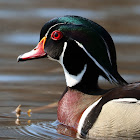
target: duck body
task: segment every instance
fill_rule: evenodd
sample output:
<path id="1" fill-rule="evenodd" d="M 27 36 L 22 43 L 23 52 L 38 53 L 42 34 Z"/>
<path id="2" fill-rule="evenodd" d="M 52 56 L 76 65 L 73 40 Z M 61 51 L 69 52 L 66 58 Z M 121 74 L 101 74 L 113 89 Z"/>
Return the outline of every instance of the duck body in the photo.
<path id="1" fill-rule="evenodd" d="M 88 137 L 90 138 L 101 137 L 133 138 L 140 138 L 140 83 L 134 83 L 122 87 L 118 87 L 108 91 L 104 91 L 105 92 L 103 95 L 103 91 L 97 91 L 99 95 L 90 95 L 79 92 L 72 89 L 68 89 L 67 91 L 59 102 L 58 107 L 58 120 L 64 125 L 69 126 L 74 128 L 77 133 L 78 131 L 78 136 L 83 138 Z M 61 133 L 63 133 L 62 130 Z"/>
<path id="2" fill-rule="evenodd" d="M 57 112 L 58 120 L 65 130 L 62 133 L 66 132 L 65 126 L 71 128 L 76 133 L 77 137 L 87 138 L 86 137 L 92 138 L 97 137 L 113 137 L 140 138 L 140 82 L 129 84 L 121 77 L 117 70 L 116 57 L 116 53 L 114 44 L 112 39 L 108 32 L 101 26 L 94 22 L 85 18 L 80 17 L 76 16 L 66 16 L 62 17 L 56 18 L 46 23 L 42 28 L 40 34 L 40 40 L 36 48 L 31 51 L 19 56 L 17 61 L 22 61 L 44 57 L 58 62 L 63 66 L 66 82 L 67 87 L 60 99 L 58 105 L 58 110 Z M 98 86 L 98 79 L 101 75 L 111 83 L 117 85 L 115 88 L 106 90 L 102 89 Z"/>
<path id="3" fill-rule="evenodd" d="M 117 88 L 111 91 L 104 95 L 104 96 L 98 105 L 91 111 L 94 112 L 98 111 L 97 116 L 99 117 L 97 117 L 95 122 L 92 126 L 88 132 L 88 135 L 91 137 L 96 137 L 94 136 L 103 137 L 111 137 L 120 138 L 139 139 L 140 137 L 140 83 L 134 83 L 123 87 Z M 93 116 L 92 112 L 90 115 Z"/>

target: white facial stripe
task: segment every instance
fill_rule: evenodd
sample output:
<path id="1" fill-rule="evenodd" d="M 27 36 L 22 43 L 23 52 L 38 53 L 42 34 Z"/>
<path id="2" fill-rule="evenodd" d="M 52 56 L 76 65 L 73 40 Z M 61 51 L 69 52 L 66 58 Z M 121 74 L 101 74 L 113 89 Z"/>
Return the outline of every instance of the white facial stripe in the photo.
<path id="1" fill-rule="evenodd" d="M 58 23 L 50 27 L 45 35 L 47 37 L 49 33 L 52 28 L 58 25 L 65 24 L 67 23 Z"/>
<path id="2" fill-rule="evenodd" d="M 86 109 L 83 113 L 79 122 L 78 129 L 77 127 L 78 134 L 81 134 L 81 130 L 84 124 L 84 122 L 87 116 L 91 111 L 99 102 L 102 98 L 103 97 L 100 98 Z"/>
<path id="3" fill-rule="evenodd" d="M 112 82 L 112 79 L 111 79 L 109 74 L 105 71 L 103 67 L 97 62 L 95 58 L 91 56 L 83 46 L 82 44 L 75 40 L 74 40 L 78 45 L 80 47 L 84 50 L 87 54 L 94 62 L 106 75 L 109 79 L 110 82 Z M 117 82 L 115 78 L 113 77 L 111 78 L 115 79 L 113 80 Z"/>
<path id="4" fill-rule="evenodd" d="M 68 72 L 65 67 L 63 63 L 64 53 L 66 49 L 67 45 L 67 42 L 64 42 L 63 52 L 62 53 L 58 62 L 61 64 L 64 70 L 65 78 L 66 78 L 66 82 L 67 86 L 71 87 L 79 83 L 81 80 L 86 70 L 87 66 L 87 65 L 86 63 L 82 71 L 77 75 L 73 75 Z"/>

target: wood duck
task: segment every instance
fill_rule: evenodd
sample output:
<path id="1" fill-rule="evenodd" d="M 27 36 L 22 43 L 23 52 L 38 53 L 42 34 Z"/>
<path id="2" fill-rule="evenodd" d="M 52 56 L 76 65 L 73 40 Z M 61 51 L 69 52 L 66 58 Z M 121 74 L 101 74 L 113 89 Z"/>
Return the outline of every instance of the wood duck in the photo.
<path id="1" fill-rule="evenodd" d="M 83 138 L 104 137 L 129 137 L 140 138 L 140 82 L 129 84 L 121 77 L 117 70 L 116 57 L 116 53 L 114 44 L 112 39 L 108 32 L 100 25 L 92 21 L 82 17 L 69 15 L 67 16 L 59 17 L 51 20 L 44 25 L 41 30 L 40 35 L 40 40 L 37 46 L 31 51 L 21 55 L 18 57 L 18 61 L 22 61 L 46 57 L 47 58 L 58 62 L 62 65 L 64 72 L 67 86 L 59 101 L 57 114 L 58 120 L 62 125 L 67 126 L 71 128 L 77 133 L 77 137 Z M 98 86 L 98 80 L 99 76 L 102 76 L 110 82 L 116 85 L 115 88 L 106 90 L 102 89 Z"/>

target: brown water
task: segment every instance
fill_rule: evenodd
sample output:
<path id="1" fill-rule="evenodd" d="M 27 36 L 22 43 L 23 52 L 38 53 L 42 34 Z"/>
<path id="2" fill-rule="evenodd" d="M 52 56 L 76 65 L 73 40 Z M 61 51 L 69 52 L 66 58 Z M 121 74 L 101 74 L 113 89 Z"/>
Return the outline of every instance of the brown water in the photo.
<path id="1" fill-rule="evenodd" d="M 97 0 L 83 0 L 79 1 L 71 0 L 70 1 L 60 0 L 62 1 L 54 0 L 0 0 L 0 139 L 51 139 L 72 139 L 72 138 L 58 134 L 56 130 L 56 123 L 54 123 L 57 117 L 57 108 L 47 109 L 32 113 L 30 118 L 26 113 L 22 113 L 20 117 L 20 122 L 17 126 L 16 122 L 16 116 L 13 112 L 20 103 L 22 111 L 25 112 L 29 109 L 35 109 L 57 101 L 58 101 L 65 87 L 65 80 L 61 66 L 55 62 L 44 59 L 22 63 L 17 63 L 16 59 L 18 55 L 30 50 L 34 48 L 38 42 L 40 30 L 44 23 L 57 16 L 62 16 L 66 14 L 79 15 L 90 19 L 100 24 L 110 32 L 116 45 L 118 65 L 119 71 L 127 81 L 131 82 L 140 80 L 140 0 L 116 0 L 118 1 L 108 0 L 103 1 Z M 110 87 L 111 85 L 101 79 L 100 82 L 104 88 Z"/>

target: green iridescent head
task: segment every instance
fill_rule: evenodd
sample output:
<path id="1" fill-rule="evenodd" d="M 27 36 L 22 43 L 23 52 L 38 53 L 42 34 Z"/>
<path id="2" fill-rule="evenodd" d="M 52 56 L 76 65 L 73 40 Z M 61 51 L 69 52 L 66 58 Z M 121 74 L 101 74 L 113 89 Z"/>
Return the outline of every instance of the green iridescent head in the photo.
<path id="1" fill-rule="evenodd" d="M 85 64 L 87 64 L 87 58 L 90 59 L 101 72 L 102 73 L 98 73 L 103 76 L 112 83 L 119 84 L 117 85 L 122 85 L 126 84 L 126 81 L 121 77 L 117 71 L 116 57 L 116 53 L 114 44 L 112 39 L 108 32 L 101 26 L 94 22 L 85 18 L 77 16 L 66 16 L 62 17 L 59 17 L 51 20 L 44 25 L 41 30 L 40 35 L 40 42 L 45 43 L 44 44 L 43 49 L 39 49 L 42 51 L 38 54 L 40 55 L 43 51 L 43 55 L 39 56 L 40 57 L 48 57 L 51 59 L 58 61 L 63 65 L 64 71 L 74 76 L 81 75 L 79 74 L 85 71 L 86 71 Z M 29 59 L 38 58 L 36 54 L 36 57 L 28 58 Z M 41 43 L 38 45 L 40 46 Z"/>

